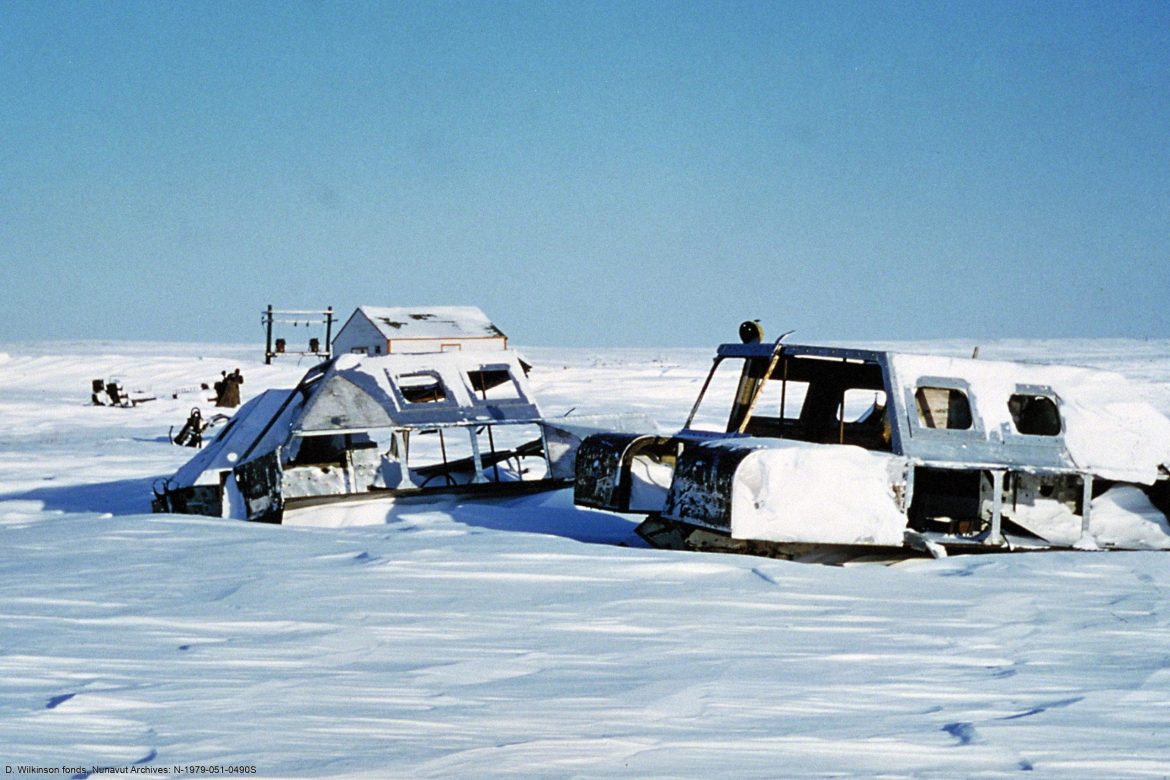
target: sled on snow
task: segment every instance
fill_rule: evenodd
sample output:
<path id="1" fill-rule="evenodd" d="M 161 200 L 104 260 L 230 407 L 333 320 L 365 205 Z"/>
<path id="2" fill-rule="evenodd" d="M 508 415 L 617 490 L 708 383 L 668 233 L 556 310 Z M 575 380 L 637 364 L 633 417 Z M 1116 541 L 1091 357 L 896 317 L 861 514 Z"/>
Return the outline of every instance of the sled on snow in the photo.
<path id="1" fill-rule="evenodd" d="M 745 322 L 739 343 L 723 344 L 684 428 L 673 435 L 602 433 L 584 439 L 576 459 L 574 498 L 577 505 L 647 515 L 637 532 L 652 545 L 669 548 L 742 552 L 790 558 L 829 559 L 863 555 L 1055 549 L 1170 549 L 1170 421 L 1141 398 L 1121 375 L 1080 367 L 969 359 L 758 341 L 758 331 Z"/>

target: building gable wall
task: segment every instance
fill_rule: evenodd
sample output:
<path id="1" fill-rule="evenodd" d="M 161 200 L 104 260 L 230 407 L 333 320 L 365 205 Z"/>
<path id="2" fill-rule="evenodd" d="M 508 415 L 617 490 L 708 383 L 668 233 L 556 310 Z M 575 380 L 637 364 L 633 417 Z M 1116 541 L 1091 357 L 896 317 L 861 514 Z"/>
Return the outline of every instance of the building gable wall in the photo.
<path id="1" fill-rule="evenodd" d="M 356 311 L 339 331 L 333 342 L 333 354 L 338 355 L 358 352 L 370 355 L 380 355 L 386 353 L 386 339 L 380 331 L 360 310 Z"/>

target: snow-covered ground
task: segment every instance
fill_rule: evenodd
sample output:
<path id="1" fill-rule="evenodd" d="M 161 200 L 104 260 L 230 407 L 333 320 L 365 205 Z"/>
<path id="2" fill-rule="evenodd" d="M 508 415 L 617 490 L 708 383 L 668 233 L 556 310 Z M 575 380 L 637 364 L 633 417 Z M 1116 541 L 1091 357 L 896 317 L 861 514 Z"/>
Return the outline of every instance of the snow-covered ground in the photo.
<path id="1" fill-rule="evenodd" d="M 1166 553 L 1058 553 L 978 556 L 838 568 L 745 557 L 645 550 L 631 533 L 636 520 L 574 508 L 567 491 L 488 503 L 446 501 L 381 512 L 384 522 L 360 528 L 274 527 L 195 517 L 148 514 L 152 479 L 170 474 L 193 453 L 166 440 L 194 405 L 212 411 L 198 385 L 240 366 L 245 400 L 271 385 L 292 385 L 307 367 L 291 360 L 264 367 L 253 346 L 78 342 L 0 345 L 0 764 L 13 768 L 131 768 L 143 771 L 252 766 L 258 776 L 765 776 L 1000 777 L 1027 770 L 1049 777 L 1167 777 L 1170 769 L 1170 559 Z M 713 350 L 533 350 L 532 384 L 547 414 L 644 411 L 670 429 L 684 421 Z M 1170 413 L 1170 341 L 1091 341 L 984 343 L 983 358 L 1033 357 L 1111 368 L 1142 382 L 1146 399 Z M 89 407 L 90 379 L 114 377 L 159 399 L 133 409 Z M 969 356 L 972 342 L 896 345 Z"/>

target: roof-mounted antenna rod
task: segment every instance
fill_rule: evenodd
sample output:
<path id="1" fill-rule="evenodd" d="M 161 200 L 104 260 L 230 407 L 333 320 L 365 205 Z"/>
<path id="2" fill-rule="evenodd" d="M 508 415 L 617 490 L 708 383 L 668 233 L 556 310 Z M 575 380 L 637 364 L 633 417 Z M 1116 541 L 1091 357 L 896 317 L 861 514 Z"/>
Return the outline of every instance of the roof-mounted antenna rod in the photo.
<path id="1" fill-rule="evenodd" d="M 774 342 L 771 358 L 765 371 L 756 384 L 752 397 L 738 430 L 741 434 L 745 432 L 761 394 L 760 390 L 764 384 L 773 373 L 782 355 L 782 336 Z"/>
<path id="2" fill-rule="evenodd" d="M 978 345 L 974 347 L 971 358 L 974 359 L 978 359 L 979 355 L 980 348 Z"/>

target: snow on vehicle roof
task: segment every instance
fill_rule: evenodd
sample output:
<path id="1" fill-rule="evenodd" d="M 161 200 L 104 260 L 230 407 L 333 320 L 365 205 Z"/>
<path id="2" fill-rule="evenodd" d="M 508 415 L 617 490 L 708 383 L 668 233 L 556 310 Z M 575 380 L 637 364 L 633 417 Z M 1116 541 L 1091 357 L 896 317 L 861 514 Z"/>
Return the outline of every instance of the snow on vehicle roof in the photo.
<path id="1" fill-rule="evenodd" d="M 459 338 L 504 338 L 505 334 L 491 322 L 483 311 L 474 306 L 398 307 L 384 307 L 364 305 L 357 309 L 372 322 L 387 339 L 415 338 L 424 339 Z"/>
<path id="2" fill-rule="evenodd" d="M 227 425 L 208 446 L 201 450 L 177 471 L 171 481 L 178 486 L 216 483 L 220 472 L 231 469 L 246 456 L 269 453 L 288 438 L 292 418 L 300 406 L 299 402 L 287 403 L 295 389 L 270 389 L 249 401 L 238 410 Z"/>
<path id="3" fill-rule="evenodd" d="M 512 350 L 491 353 L 459 352 L 385 355 L 372 357 L 353 354 L 339 356 L 330 366 L 292 427 L 294 432 L 307 433 L 364 430 L 414 425 L 458 424 L 469 422 L 507 422 L 532 421 L 540 418 L 540 412 L 527 385 L 516 353 Z M 470 373 L 485 372 L 508 372 L 503 392 L 484 398 L 476 393 Z M 428 394 L 425 399 L 410 394 L 411 388 Z"/>
<path id="4" fill-rule="evenodd" d="M 1108 479 L 1149 484 L 1155 481 L 1159 467 L 1170 465 L 1170 420 L 1143 400 L 1126 378 L 1117 373 L 1084 367 L 887 353 L 897 384 L 912 395 L 920 384 L 948 378 L 960 379 L 970 387 L 970 403 L 981 419 L 987 436 L 995 437 L 1014 430 L 1008 401 L 1014 394 L 1029 392 L 1029 388 L 1050 388 L 1058 400 L 1064 425 L 1062 435 L 1070 457 L 1079 468 Z"/>
<path id="5" fill-rule="evenodd" d="M 459 352 L 376 356 L 340 355 L 327 365 L 314 367 L 296 389 L 270 389 L 238 409 L 228 426 L 208 445 L 177 471 L 170 482 L 177 487 L 216 483 L 220 473 L 273 450 L 296 435 L 316 435 L 401 427 L 455 425 L 470 423 L 515 423 L 539 421 L 541 413 L 527 384 L 517 353 L 512 350 L 491 353 Z M 412 388 L 426 393 L 425 399 L 410 393 Z M 471 375 L 478 373 L 479 387 Z"/>
<path id="6" fill-rule="evenodd" d="M 988 442 L 1000 441 L 1015 431 L 1008 401 L 1014 394 L 1030 392 L 1029 388 L 1049 388 L 1059 401 L 1063 423 L 1061 438 L 1069 456 L 1077 468 L 1107 479 L 1148 484 L 1154 483 L 1161 467 L 1170 468 L 1170 420 L 1147 402 L 1123 375 L 1103 369 L 1022 361 L 999 361 L 844 347 L 826 347 L 802 344 L 783 344 L 785 351 L 790 355 L 886 361 L 903 398 L 912 398 L 922 379 L 928 386 L 932 380 L 957 380 L 969 388 L 970 400 Z M 766 343 L 725 343 L 718 348 L 722 357 L 764 358 L 772 355 L 775 345 Z"/>

